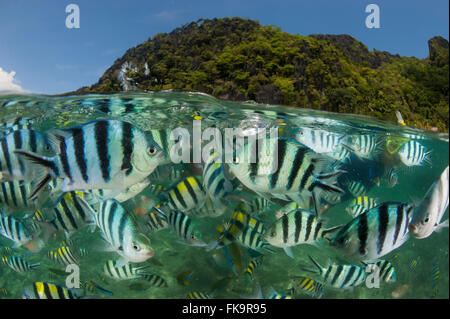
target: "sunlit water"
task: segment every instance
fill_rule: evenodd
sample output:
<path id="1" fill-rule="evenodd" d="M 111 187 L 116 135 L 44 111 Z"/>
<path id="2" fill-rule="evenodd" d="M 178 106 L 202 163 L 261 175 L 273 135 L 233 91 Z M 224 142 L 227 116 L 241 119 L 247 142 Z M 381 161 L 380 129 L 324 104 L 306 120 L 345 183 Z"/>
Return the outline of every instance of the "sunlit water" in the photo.
<path id="1" fill-rule="evenodd" d="M 360 160 L 353 155 L 346 169 L 370 186 L 367 196 L 378 198 L 379 202 L 390 201 L 419 201 L 449 163 L 448 135 L 429 132 L 361 116 L 330 113 L 295 108 L 247 103 L 224 102 L 203 94 L 162 92 L 152 93 L 76 96 L 59 98 L 40 96 L 0 96 L 0 122 L 12 121 L 19 116 L 33 118 L 33 128 L 41 132 L 54 128 L 67 128 L 96 119 L 115 118 L 130 122 L 144 130 L 183 127 L 192 129 L 193 120 L 202 120 L 202 129 L 212 126 L 222 129 L 239 127 L 246 129 L 258 127 L 279 128 L 280 135 L 294 137 L 299 128 L 307 127 L 325 130 L 344 135 L 367 134 L 378 135 L 381 140 L 404 138 L 417 140 L 430 152 L 430 163 L 410 169 L 400 163 L 397 157 L 380 155 L 373 160 Z M 100 286 L 113 292 L 114 296 L 98 293 L 102 298 L 186 298 L 190 291 L 211 292 L 215 283 L 233 273 L 226 263 L 218 264 L 212 259 L 212 254 L 221 254 L 220 250 L 208 252 L 203 248 L 181 244 L 177 236 L 168 229 L 149 234 L 155 253 L 155 258 L 163 265 L 147 262 L 152 272 L 167 280 L 168 287 L 153 287 L 143 290 L 136 290 L 129 286 L 142 280 L 113 281 L 101 275 L 103 265 L 106 260 L 117 258 L 117 254 L 97 250 L 103 245 L 99 232 L 90 233 L 88 228 L 84 228 L 72 237 L 75 244 L 88 250 L 88 255 L 80 261 L 81 280 L 92 280 Z M 447 228 L 423 240 L 410 238 L 404 245 L 384 257 L 396 267 L 398 279 L 395 283 L 388 284 L 381 282 L 379 288 L 368 289 L 364 284 L 350 290 L 341 290 L 325 287 L 324 298 L 391 298 L 392 291 L 403 285 L 409 286 L 401 298 L 449 298 L 448 280 L 449 268 L 448 261 L 449 237 Z M 267 253 L 263 265 L 255 271 L 255 279 L 249 286 L 245 285 L 243 271 L 252 257 L 246 249 L 242 248 L 241 273 L 229 280 L 228 285 L 213 297 L 219 298 L 239 298 L 251 295 L 258 281 L 264 292 L 271 287 L 280 292 L 288 292 L 290 278 L 303 275 L 318 279 L 315 275 L 302 271 L 301 266 L 312 267 L 307 255 L 313 256 L 325 267 L 330 260 L 341 263 L 352 263 L 325 241 L 314 245 L 300 245 L 293 248 L 295 259 L 288 257 L 281 248 L 275 248 L 275 253 Z M 14 254 L 21 256 L 31 263 L 41 263 L 40 269 L 27 273 L 18 273 L 4 265 L 0 265 L 0 288 L 6 288 L 7 292 L 1 298 L 20 298 L 25 287 L 35 281 L 47 281 L 65 285 L 65 277 L 51 272 L 48 268 L 65 269 L 47 258 L 47 250 L 58 248 L 64 236 L 51 239 L 39 253 L 33 254 L 23 249 L 14 250 Z M 206 243 L 217 238 L 216 226 L 230 219 L 232 210 L 216 218 L 192 218 L 199 228 Z M 353 198 L 348 193 L 340 203 L 328 210 L 324 216 L 329 227 L 345 223 L 353 218 L 344 210 Z M 399 176 L 399 183 L 393 188 L 386 188 L 382 181 L 379 187 L 369 181 L 379 177 L 386 166 L 395 166 Z M 177 275 L 186 270 L 194 270 L 188 286 L 181 286 L 176 279 Z M 140 196 L 151 195 L 146 190 L 124 204 L 131 212 L 138 205 Z M 272 212 L 282 206 L 276 204 L 261 214 L 269 225 L 275 219 Z M 435 284 L 437 289 L 432 289 L 432 269 L 437 263 L 440 267 L 440 276 Z M 5 238 L 0 238 L 1 246 L 11 246 L 12 242 Z M 296 294 L 295 298 L 312 298 L 302 292 Z M 384 142 L 381 154 L 388 154 Z M 23 216 L 22 212 L 16 212 L 17 216 Z M 448 218 L 448 211 L 443 220 Z"/>

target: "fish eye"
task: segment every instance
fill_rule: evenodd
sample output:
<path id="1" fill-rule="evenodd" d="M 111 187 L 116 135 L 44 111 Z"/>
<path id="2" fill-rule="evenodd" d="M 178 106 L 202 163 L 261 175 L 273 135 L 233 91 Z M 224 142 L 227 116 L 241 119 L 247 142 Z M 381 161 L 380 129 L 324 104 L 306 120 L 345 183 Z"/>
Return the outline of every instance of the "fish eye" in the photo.
<path id="1" fill-rule="evenodd" d="M 276 232 L 274 231 L 270 233 L 270 236 L 273 237 L 276 235 Z"/>
<path id="2" fill-rule="evenodd" d="M 339 245 L 345 245 L 346 243 L 346 241 L 344 237 L 342 237 L 338 239 L 337 242 Z"/>
<path id="3" fill-rule="evenodd" d="M 157 149 L 156 148 L 151 146 L 151 147 L 148 148 L 147 151 L 150 156 L 151 154 L 151 156 L 156 154 L 157 153 Z"/>
<path id="4" fill-rule="evenodd" d="M 239 162 L 239 157 L 238 156 L 234 156 L 233 158 L 233 162 L 234 164 L 238 164 Z"/>
<path id="5" fill-rule="evenodd" d="M 134 245 L 132 246 L 135 251 L 140 251 L 140 247 L 136 244 L 132 244 Z"/>
<path id="6" fill-rule="evenodd" d="M 45 148 L 46 151 L 50 151 L 51 149 L 52 148 L 48 145 L 46 145 Z"/>

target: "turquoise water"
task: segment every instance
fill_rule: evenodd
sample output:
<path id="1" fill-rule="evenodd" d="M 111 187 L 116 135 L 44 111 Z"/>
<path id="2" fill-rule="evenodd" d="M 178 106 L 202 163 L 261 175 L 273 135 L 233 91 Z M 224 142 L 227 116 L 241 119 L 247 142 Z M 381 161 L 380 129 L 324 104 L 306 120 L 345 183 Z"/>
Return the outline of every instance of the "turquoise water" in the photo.
<path id="1" fill-rule="evenodd" d="M 389 201 L 418 202 L 425 194 L 432 183 L 438 178 L 449 162 L 448 135 L 419 130 L 367 117 L 251 103 L 224 102 L 203 94 L 162 92 L 104 95 L 72 96 L 59 98 L 42 96 L 0 96 L 0 123 L 11 123 L 18 117 L 33 118 L 32 128 L 43 133 L 52 128 L 68 128 L 94 120 L 112 118 L 130 122 L 144 131 L 184 127 L 191 131 L 194 120 L 201 121 L 202 129 L 214 126 L 220 129 L 239 127 L 248 130 L 256 128 L 277 128 L 279 135 L 292 139 L 300 128 L 320 129 L 342 136 L 368 134 L 376 137 L 380 141 L 380 152 L 368 160 L 362 160 L 353 154 L 344 168 L 352 179 L 364 182 L 368 187 L 367 196 L 377 198 L 380 203 Z M 294 259 L 288 257 L 281 248 L 274 247 L 272 253 L 263 252 L 266 258 L 255 272 L 253 282 L 246 284 L 244 271 L 254 254 L 241 245 L 235 244 L 239 253 L 232 256 L 237 275 L 223 259 L 223 249 L 208 251 L 204 248 L 184 245 L 175 233 L 168 229 L 148 233 L 158 262 L 147 261 L 150 272 L 164 278 L 168 287 L 150 287 L 143 290 L 136 288 L 133 284 L 149 285 L 140 279 L 114 281 L 102 275 L 103 265 L 108 259 L 118 259 L 117 253 L 99 251 L 103 241 L 98 231 L 91 232 L 86 226 L 71 237 L 75 247 L 87 249 L 88 253 L 79 262 L 81 281 L 93 281 L 103 288 L 113 292 L 113 296 L 98 292 L 86 294 L 107 298 L 187 298 L 189 292 L 205 292 L 216 298 L 241 298 L 252 295 L 258 283 L 265 294 L 270 287 L 281 293 L 289 294 L 290 280 L 296 276 L 305 276 L 320 281 L 319 275 L 305 271 L 304 267 L 313 269 L 308 254 L 325 266 L 329 260 L 343 264 L 361 264 L 346 257 L 322 239 L 314 245 L 303 244 L 293 247 Z M 422 240 L 411 238 L 404 244 L 382 258 L 391 262 L 397 271 L 397 281 L 393 283 L 380 282 L 380 287 L 370 289 L 363 284 L 351 289 L 337 289 L 325 286 L 323 298 L 392 298 L 393 291 L 402 290 L 401 298 L 449 298 L 448 227 Z M 6 288 L 6 293 L 0 293 L 1 298 L 20 298 L 25 288 L 34 282 L 45 281 L 65 286 L 66 277 L 52 272 L 49 268 L 64 271 L 65 267 L 50 260 L 47 256 L 47 252 L 58 248 L 65 236 L 61 235 L 50 239 L 39 253 L 32 253 L 25 248 L 13 249 L 12 255 L 20 256 L 31 263 L 40 263 L 40 267 L 32 272 L 17 273 L 5 265 L 0 265 L 0 288 Z M 388 153 L 386 141 L 400 141 L 398 145 L 415 139 L 429 151 L 429 163 L 411 168 L 402 164 L 395 152 Z M 228 211 L 217 217 L 190 216 L 197 226 L 205 242 L 209 243 L 217 238 L 216 226 L 230 220 L 233 210 L 231 200 Z M 347 223 L 353 218 L 344 210 L 354 198 L 347 192 L 340 203 L 333 205 L 321 216 L 329 227 Z M 147 189 L 122 204 L 130 212 L 149 208 L 159 200 Z M 273 203 L 255 216 L 269 226 L 275 219 L 274 212 L 287 203 L 273 198 Z M 382 178 L 384 169 L 394 167 L 398 175 L 398 184 L 389 189 Z M 190 270 L 194 271 L 187 286 L 178 283 L 177 275 Z M 11 247 L 13 242 L 0 236 L 0 246 Z M 432 268 L 439 264 L 440 275 L 433 279 Z M 14 217 L 23 219 L 28 212 L 14 211 Z M 298 290 L 293 298 L 312 298 Z M 193 175 L 194 168 L 186 165 L 184 175 Z M 348 175 L 338 179 L 338 185 L 342 187 Z M 49 201 L 39 208 L 44 210 L 53 204 Z M 235 179 L 236 193 L 243 191 Z M 154 199 L 142 207 L 142 201 L 150 198 Z M 162 181 L 163 186 L 169 187 L 171 181 Z M 249 190 L 250 196 L 259 196 Z M 377 186 L 376 180 L 381 178 L 381 183 Z M 443 220 L 448 218 L 447 211 Z"/>

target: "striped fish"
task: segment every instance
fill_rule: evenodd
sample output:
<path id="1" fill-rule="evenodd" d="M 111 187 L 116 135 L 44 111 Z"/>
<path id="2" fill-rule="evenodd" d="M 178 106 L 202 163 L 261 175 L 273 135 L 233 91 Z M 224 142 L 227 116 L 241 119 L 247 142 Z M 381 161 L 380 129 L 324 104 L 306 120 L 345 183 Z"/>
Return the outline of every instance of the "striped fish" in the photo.
<path id="1" fill-rule="evenodd" d="M 169 225 L 166 219 L 157 212 L 155 212 L 152 207 L 152 209 L 149 213 L 144 215 L 143 218 L 145 220 L 145 224 L 149 232 L 153 232 L 168 228 L 170 226 Z"/>
<path id="2" fill-rule="evenodd" d="M 11 248 L 16 248 L 23 245 L 33 251 L 42 248 L 40 239 L 34 236 L 24 224 L 19 220 L 15 218 L 11 215 L 6 217 L 0 210 L 0 235 L 1 235 L 11 240 L 15 243 Z"/>
<path id="3" fill-rule="evenodd" d="M 248 188 L 258 193 L 268 194 L 268 196 L 298 194 L 310 195 L 315 191 L 319 196 L 325 193 L 335 193 L 344 194 L 344 190 L 333 184 L 338 175 L 343 172 L 339 170 L 335 170 L 327 173 L 323 172 L 330 163 L 329 158 L 315 153 L 312 150 L 293 140 L 284 138 L 268 138 L 257 141 L 250 141 L 240 148 L 229 165 L 233 174 Z"/>
<path id="4" fill-rule="evenodd" d="M 370 209 L 368 209 L 362 205 L 350 205 L 350 206 L 346 208 L 346 211 L 354 218 L 362 214 L 363 213 L 367 212 Z"/>
<path id="5" fill-rule="evenodd" d="M 310 148 L 317 153 L 331 153 L 336 152 L 337 148 L 341 141 L 342 137 L 343 136 L 323 130 L 306 128 L 301 128 L 296 135 L 296 140 Z"/>
<path id="6" fill-rule="evenodd" d="M 152 173 L 149 177 L 152 183 L 157 183 L 155 184 L 161 183 L 168 182 L 172 183 L 172 181 L 178 182 L 182 178 L 183 174 L 183 168 L 185 168 L 181 165 L 159 165 Z"/>
<path id="7" fill-rule="evenodd" d="M 67 265 L 74 264 L 79 264 L 79 261 L 80 257 L 78 253 L 79 252 L 76 252 L 72 251 L 71 247 L 67 246 L 61 246 L 63 247 L 59 247 L 55 253 L 56 253 L 56 257 L 59 262 L 67 266 Z"/>
<path id="8" fill-rule="evenodd" d="M 184 213 L 180 211 L 170 211 L 167 215 L 158 208 L 154 208 L 165 218 L 173 232 L 177 234 L 179 238 L 189 245 L 194 246 L 202 247 L 207 245 L 201 239 L 201 234 L 196 227 L 194 223 L 190 217 Z"/>
<path id="9" fill-rule="evenodd" d="M 208 293 L 204 292 L 200 292 L 194 291 L 195 292 L 190 292 L 188 295 L 188 299 L 210 299 L 213 297 Z"/>
<path id="10" fill-rule="evenodd" d="M 40 264 L 39 263 L 35 264 L 30 264 L 25 260 L 18 256 L 13 256 L 15 255 L 8 257 L 2 257 L 2 262 L 7 265 L 12 269 L 17 272 L 23 273 L 24 272 L 28 272 L 36 269 L 39 268 Z"/>
<path id="11" fill-rule="evenodd" d="M 69 236 L 81 229 L 92 221 L 92 217 L 89 209 L 85 205 L 83 200 L 84 194 L 80 192 L 77 191 L 73 192 L 69 192 L 54 206 L 52 210 L 54 218 L 47 223 L 54 229 L 51 231 L 64 231 L 65 234 Z"/>
<path id="12" fill-rule="evenodd" d="M 33 123 L 33 118 L 26 118 L 20 116 L 16 118 L 14 118 L 14 120 L 1 123 L 0 124 L 0 131 L 14 130 L 27 129 L 31 129 L 31 127 Z"/>
<path id="13" fill-rule="evenodd" d="M 356 198 L 352 201 L 353 206 L 354 205 L 360 205 L 366 208 L 367 209 L 371 209 L 378 205 L 378 200 L 375 198 L 364 196 L 360 196 Z"/>
<path id="14" fill-rule="evenodd" d="M 164 287 L 168 287 L 166 280 L 159 276 L 154 274 L 145 274 L 141 275 L 140 279 L 144 280 L 150 284 L 150 286 L 163 288 Z"/>
<path id="15" fill-rule="evenodd" d="M 413 209 L 412 205 L 406 203 L 394 202 L 386 202 L 358 216 L 340 229 L 330 241 L 330 244 L 341 251 L 348 256 L 363 261 L 370 261 L 381 257 L 401 246 L 408 238 L 408 227 Z"/>
<path id="16" fill-rule="evenodd" d="M 224 199 L 228 195 L 233 191 L 233 187 L 230 181 L 226 178 L 224 164 L 220 153 L 212 152 L 208 157 L 205 162 L 203 170 L 203 186 L 207 193 L 214 202 Z"/>
<path id="17" fill-rule="evenodd" d="M 123 190 L 145 179 L 161 162 L 164 156 L 163 152 L 150 136 L 129 123 L 116 120 L 96 120 L 67 130 L 54 130 L 49 133 L 57 146 L 57 155 L 53 157 L 40 156 L 33 152 L 25 151 L 15 151 L 19 155 L 35 164 L 35 170 L 38 175 L 43 177 L 31 195 L 33 199 L 51 179 L 55 177 L 64 179 L 60 188 L 63 193 L 74 190 L 105 189 L 112 189 Z"/>
<path id="18" fill-rule="evenodd" d="M 57 252 L 50 250 L 47 252 L 47 256 L 52 262 L 56 263 L 59 263 L 59 260 Z"/>
<path id="19" fill-rule="evenodd" d="M 321 238 L 326 238 L 329 233 L 337 230 L 340 226 L 328 229 L 325 229 L 322 222 L 314 212 L 300 208 L 297 208 L 296 210 L 283 214 L 281 218 L 277 219 L 266 231 L 264 237 L 269 244 L 273 246 L 284 248 L 289 256 L 292 257 L 292 253 L 287 248 L 302 244 L 312 244 Z"/>
<path id="20" fill-rule="evenodd" d="M 142 277 L 143 275 L 148 274 L 147 269 L 148 266 L 137 266 L 129 263 L 121 266 L 118 264 L 116 260 L 108 260 L 103 267 L 103 273 L 108 277 L 116 280 L 120 280 L 137 279 Z"/>
<path id="21" fill-rule="evenodd" d="M 367 191 L 365 186 L 360 182 L 355 181 L 351 181 L 347 183 L 347 187 L 348 191 L 352 194 L 352 196 L 356 198 L 360 196 L 364 196 L 365 195 Z"/>
<path id="22" fill-rule="evenodd" d="M 431 285 L 433 290 L 435 290 L 437 287 L 440 277 L 440 264 L 437 262 L 433 264 L 433 266 L 431 274 Z"/>
<path id="23" fill-rule="evenodd" d="M 328 153 L 324 154 L 342 163 L 348 163 L 350 160 L 352 153 L 346 148 L 340 144 L 336 146 L 335 151 Z"/>
<path id="24" fill-rule="evenodd" d="M 269 289 L 266 295 L 265 299 L 293 299 L 293 297 L 289 295 L 282 294 L 274 290 L 273 287 L 269 287 Z"/>
<path id="25" fill-rule="evenodd" d="M 380 152 L 380 147 L 381 143 L 380 139 L 372 135 L 363 134 L 361 135 L 349 136 L 347 139 L 341 142 L 341 145 L 347 148 L 357 156 L 363 159 L 371 159 L 375 156 Z"/>
<path id="26" fill-rule="evenodd" d="M 170 189 L 169 189 L 167 193 L 168 201 L 168 205 L 171 209 L 176 210 L 188 211 L 195 208 L 201 208 L 204 204 L 206 200 L 207 196 L 202 184 L 196 177 L 191 176 L 184 179 Z"/>
<path id="27" fill-rule="evenodd" d="M 341 202 L 341 198 L 342 196 L 338 194 L 325 194 L 327 195 L 322 197 L 327 203 L 332 204 L 337 204 Z"/>
<path id="28" fill-rule="evenodd" d="M 314 298 L 320 299 L 323 295 L 324 291 L 324 285 L 321 283 L 315 280 L 309 278 L 307 277 L 302 276 L 294 278 L 291 281 L 292 291 L 295 295 L 298 290 L 304 292 L 309 295 L 310 295 Z"/>
<path id="29" fill-rule="evenodd" d="M 244 271 L 244 273 L 247 279 L 247 283 L 248 283 L 253 280 L 254 276 L 254 271 L 262 265 L 264 260 L 265 260 L 265 256 L 263 254 L 262 256 L 252 259 L 249 263 L 247 267 Z"/>
<path id="30" fill-rule="evenodd" d="M 155 197 L 157 197 L 163 193 L 163 192 L 167 191 L 167 188 L 165 186 L 157 184 L 150 184 L 148 188 L 148 192 Z"/>
<path id="31" fill-rule="evenodd" d="M 17 130 L 12 132 L 0 139 L 0 181 L 32 179 L 37 176 L 33 174 L 33 169 L 21 158 L 15 152 L 18 150 L 27 151 L 44 155 L 51 155 L 55 153 L 48 138 L 42 134 L 34 130 Z"/>
<path id="32" fill-rule="evenodd" d="M 133 215 L 125 210 L 117 200 L 109 200 L 101 202 L 98 213 L 96 213 L 90 208 L 97 225 L 101 231 L 104 239 L 110 244 L 112 248 L 128 262 L 142 262 L 147 260 L 153 256 L 154 252 L 148 237 L 140 231 L 137 223 Z M 88 209 L 90 207 L 82 200 L 87 205 Z"/>
<path id="33" fill-rule="evenodd" d="M 25 299 L 79 299 L 83 294 L 83 289 L 70 289 L 66 287 L 51 283 L 45 282 L 35 282 L 29 287 L 25 288 L 22 298 Z"/>
<path id="34" fill-rule="evenodd" d="M 10 210 L 15 211 L 19 210 L 22 211 L 27 211 L 34 210 L 38 207 L 41 207 L 47 200 L 50 194 L 50 189 L 48 188 L 44 189 L 35 200 L 28 200 L 32 192 L 32 183 L 21 180 L 14 180 L 0 183 L 0 204 L 2 204 Z"/>
<path id="35" fill-rule="evenodd" d="M 389 261 L 385 260 L 380 260 L 374 263 L 370 263 L 369 265 L 372 264 L 376 265 L 378 267 L 379 277 L 381 280 L 387 283 L 392 283 L 396 281 L 397 280 L 397 276 L 396 271 L 394 267 Z"/>
<path id="36" fill-rule="evenodd" d="M 310 256 L 309 257 L 310 259 L 317 268 L 316 272 L 321 276 L 324 285 L 339 289 L 343 289 L 357 286 L 361 284 L 365 281 L 366 277 L 366 273 L 363 267 L 358 266 L 350 264 L 340 265 L 333 263 L 325 268 L 318 263 Z"/>
<path id="37" fill-rule="evenodd" d="M 430 163 L 430 159 L 429 154 L 430 156 L 431 151 L 427 151 L 425 147 L 420 143 L 416 141 L 412 140 L 402 145 L 399 149 L 398 152 L 399 157 L 403 164 L 409 167 L 414 166 L 421 166 L 425 163 Z"/>
<path id="38" fill-rule="evenodd" d="M 258 214 L 262 212 L 269 206 L 271 202 L 267 199 L 262 197 L 256 197 L 249 201 L 244 201 L 242 205 L 240 207 L 242 211 L 246 213 L 251 215 L 256 214 Z"/>
<path id="39" fill-rule="evenodd" d="M 246 225 L 240 234 L 235 239 L 242 245 L 253 250 L 258 251 L 261 249 L 265 249 L 273 252 L 266 240 L 264 239 L 263 234 L 265 230 L 263 229 L 258 229 L 258 227 L 253 227 L 249 225 Z"/>
<path id="40" fill-rule="evenodd" d="M 391 188 L 398 184 L 398 176 L 394 168 L 391 168 L 387 170 L 384 176 L 383 176 L 386 182 L 387 187 Z"/>

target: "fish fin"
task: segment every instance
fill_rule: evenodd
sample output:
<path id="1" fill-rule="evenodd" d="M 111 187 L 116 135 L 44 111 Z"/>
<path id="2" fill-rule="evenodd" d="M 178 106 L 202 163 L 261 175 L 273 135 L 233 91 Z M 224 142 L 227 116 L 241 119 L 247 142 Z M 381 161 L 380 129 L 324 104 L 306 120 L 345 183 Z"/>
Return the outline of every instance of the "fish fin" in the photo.
<path id="1" fill-rule="evenodd" d="M 444 229 L 444 228 L 448 228 L 449 226 L 449 219 L 448 219 L 443 222 L 435 226 L 435 232 L 439 232 L 438 233 Z"/>
<path id="2" fill-rule="evenodd" d="M 322 193 L 323 195 L 324 193 L 332 195 L 336 193 L 341 195 L 345 194 L 345 191 L 336 185 L 327 183 L 319 179 L 317 179 L 315 180 L 318 194 L 316 194 L 320 197 L 322 197 Z"/>
<path id="3" fill-rule="evenodd" d="M 13 180 L 13 176 L 11 176 L 8 172 L 4 171 L 0 171 L 0 182 L 4 182 Z"/>
<path id="4" fill-rule="evenodd" d="M 285 247 L 284 250 L 287 255 L 291 258 L 294 259 L 294 257 L 291 247 Z"/>
<path id="5" fill-rule="evenodd" d="M 27 151 L 21 150 L 15 150 L 14 153 L 22 157 L 33 165 L 35 169 L 37 175 L 35 179 L 39 181 L 33 190 L 29 197 L 30 201 L 36 199 L 38 195 L 45 187 L 51 180 L 52 178 L 56 177 L 56 172 L 55 174 L 57 168 L 53 158 L 44 157 Z"/>
<path id="6" fill-rule="evenodd" d="M 343 225 L 339 225 L 337 226 L 323 230 L 322 234 L 322 238 L 326 239 L 326 240 L 330 241 L 332 239 L 328 236 L 331 234 L 337 231 L 343 227 Z"/>
<path id="7" fill-rule="evenodd" d="M 117 260 L 116 261 L 115 266 L 113 267 L 118 268 L 125 266 L 127 263 L 128 265 L 128 260 L 124 259 L 126 258 L 121 257 Z"/>

